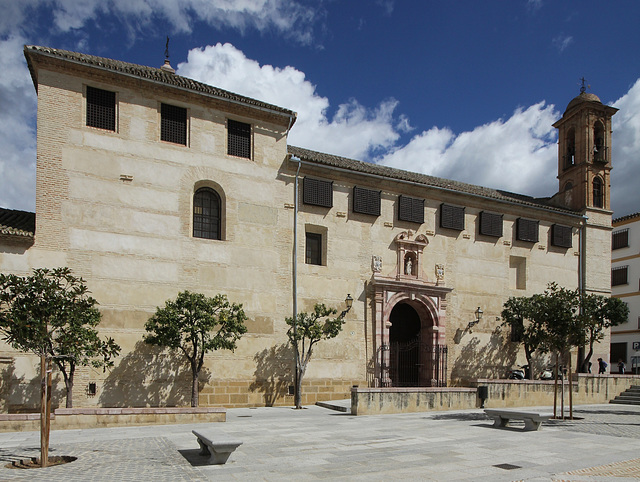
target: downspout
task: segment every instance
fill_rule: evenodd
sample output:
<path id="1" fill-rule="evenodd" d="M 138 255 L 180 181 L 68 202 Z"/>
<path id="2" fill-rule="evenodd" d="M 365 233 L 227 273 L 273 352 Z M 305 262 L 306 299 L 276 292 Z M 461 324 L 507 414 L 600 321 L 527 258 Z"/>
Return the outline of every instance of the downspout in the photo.
<path id="1" fill-rule="evenodd" d="M 295 177 L 294 188 L 294 216 L 293 239 L 293 256 L 292 271 L 293 321 L 293 326 L 294 340 L 297 333 L 297 247 L 298 243 L 297 238 L 297 222 L 299 194 L 299 173 L 301 166 L 301 162 L 299 158 L 292 156 L 291 160 L 298 163 Z M 294 350 L 294 397 L 297 402 L 298 399 L 298 360 L 299 356 L 297 343 L 295 343 Z"/>
<path id="2" fill-rule="evenodd" d="M 581 298 L 585 294 L 584 291 L 586 285 L 585 274 L 585 268 L 584 264 L 585 260 L 584 253 L 586 250 L 586 235 L 585 230 L 588 217 L 584 214 L 580 223 L 579 234 L 579 244 L 578 248 L 579 252 L 578 281 L 578 287 Z M 586 346 L 584 346 L 578 350 L 578 366 L 575 368 L 580 372 L 582 372 L 586 369 L 585 364 L 585 354 Z M 584 314 L 582 303 L 580 305 L 580 315 Z"/>

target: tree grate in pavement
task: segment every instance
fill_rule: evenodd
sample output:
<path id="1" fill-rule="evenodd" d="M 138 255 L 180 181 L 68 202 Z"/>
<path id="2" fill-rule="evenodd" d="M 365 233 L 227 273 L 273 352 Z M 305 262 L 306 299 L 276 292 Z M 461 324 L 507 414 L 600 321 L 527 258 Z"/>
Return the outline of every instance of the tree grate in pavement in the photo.
<path id="1" fill-rule="evenodd" d="M 506 470 L 512 470 L 522 468 L 521 466 L 505 463 L 503 464 L 492 465 L 495 466 L 493 467 L 500 468 Z"/>

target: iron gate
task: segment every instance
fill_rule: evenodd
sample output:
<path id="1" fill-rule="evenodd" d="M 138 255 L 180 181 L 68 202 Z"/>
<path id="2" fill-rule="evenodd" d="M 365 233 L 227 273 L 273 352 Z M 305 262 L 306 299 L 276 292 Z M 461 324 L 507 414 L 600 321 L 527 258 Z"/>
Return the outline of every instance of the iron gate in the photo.
<path id="1" fill-rule="evenodd" d="M 422 343 L 418 338 L 407 342 L 401 342 L 395 341 L 381 347 L 380 354 L 381 382 L 382 386 L 393 387 L 446 387 L 447 371 L 447 346 Z"/>

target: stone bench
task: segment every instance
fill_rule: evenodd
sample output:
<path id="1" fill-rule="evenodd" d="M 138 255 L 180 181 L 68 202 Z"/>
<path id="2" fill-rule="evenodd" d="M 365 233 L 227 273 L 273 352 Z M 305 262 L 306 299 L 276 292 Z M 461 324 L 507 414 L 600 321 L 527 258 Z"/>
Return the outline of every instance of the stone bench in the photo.
<path id="1" fill-rule="evenodd" d="M 525 424 L 524 431 L 535 431 L 540 430 L 541 423 L 547 421 L 551 418 L 552 414 L 543 414 L 535 412 L 528 412 L 511 410 L 497 409 L 485 409 L 484 412 L 490 417 L 494 418 L 494 427 L 508 427 L 510 420 L 523 420 Z"/>
<path id="2" fill-rule="evenodd" d="M 243 443 L 242 441 L 231 439 L 221 435 L 213 430 L 192 430 L 192 433 L 196 436 L 201 449 L 199 455 L 210 455 L 209 464 L 225 464 L 227 461 L 230 455 L 237 447 Z"/>

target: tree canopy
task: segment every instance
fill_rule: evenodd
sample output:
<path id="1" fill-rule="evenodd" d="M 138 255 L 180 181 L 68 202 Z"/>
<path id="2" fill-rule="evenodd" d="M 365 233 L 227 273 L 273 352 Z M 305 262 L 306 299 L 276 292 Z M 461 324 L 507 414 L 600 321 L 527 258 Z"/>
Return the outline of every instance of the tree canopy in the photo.
<path id="1" fill-rule="evenodd" d="M 243 322 L 247 320 L 241 304 L 230 303 L 225 295 L 219 294 L 212 298 L 199 293 L 184 291 L 177 294 L 176 300 L 167 300 L 163 308 L 158 307 L 155 314 L 144 324 L 148 334 L 143 338 L 146 343 L 180 351 L 189 362 L 192 374 L 192 389 L 191 406 L 198 407 L 198 377 L 204 363 L 205 354 L 210 351 L 223 349 L 235 350 L 237 342 L 247 329 Z"/>

